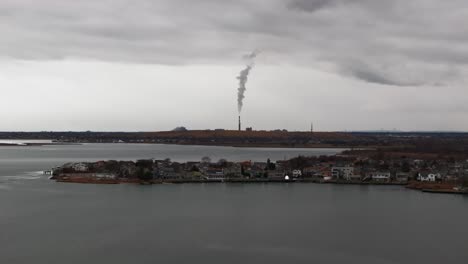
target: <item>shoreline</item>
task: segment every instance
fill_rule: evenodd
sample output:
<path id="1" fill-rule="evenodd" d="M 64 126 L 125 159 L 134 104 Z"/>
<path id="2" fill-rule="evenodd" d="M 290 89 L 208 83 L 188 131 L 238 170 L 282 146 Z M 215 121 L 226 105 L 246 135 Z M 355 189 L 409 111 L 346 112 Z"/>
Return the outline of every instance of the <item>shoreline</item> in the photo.
<path id="1" fill-rule="evenodd" d="M 172 184 L 212 184 L 216 183 L 235 184 L 260 184 L 271 183 L 294 184 L 306 183 L 313 184 L 341 185 L 378 186 L 399 186 L 409 190 L 412 190 L 429 193 L 468 195 L 468 190 L 458 189 L 456 184 L 452 183 L 441 183 L 425 182 L 411 181 L 405 182 L 393 181 L 389 182 L 371 181 L 365 182 L 361 181 L 331 180 L 300 178 L 285 179 L 283 178 L 244 178 L 196 179 L 159 179 L 145 180 L 134 178 L 101 178 L 79 177 L 71 177 L 59 175 L 57 176 L 52 176 L 48 179 L 63 183 L 90 184 L 128 184 L 149 185 Z"/>
<path id="2" fill-rule="evenodd" d="M 184 143 L 170 143 L 148 142 L 62 142 L 57 142 L 55 143 L 0 143 L 0 147 L 3 146 L 14 146 L 18 147 L 37 146 L 46 146 L 69 145 L 98 144 L 120 144 L 125 145 L 125 144 L 148 145 L 166 145 L 189 146 L 219 147 L 247 148 L 260 148 L 297 149 L 337 149 L 348 150 L 352 148 L 355 149 L 368 149 L 372 150 L 374 148 L 368 146 L 364 147 L 346 146 L 324 145 L 316 144 L 318 145 L 295 145 L 273 144 L 220 144 L 206 144 Z"/>
<path id="3" fill-rule="evenodd" d="M 117 179 L 113 180 L 93 179 L 56 179 L 50 178 L 60 183 L 64 183 L 109 185 L 124 184 L 149 185 L 180 184 L 272 184 L 306 184 L 331 185 L 376 186 L 399 186 L 406 189 L 428 193 L 445 194 L 468 195 L 468 191 L 443 188 L 442 189 L 418 188 L 409 187 L 411 183 L 399 182 L 358 182 L 336 181 L 325 181 L 306 179 L 293 179 L 289 180 L 279 179 L 216 179 L 209 180 L 195 179 L 159 180 L 154 180 L 146 181 L 135 179 Z"/>
<path id="4" fill-rule="evenodd" d="M 74 142 L 66 143 L 67 142 L 62 143 L 58 142 L 44 143 L 39 143 L 21 142 L 14 142 L 8 143 L 4 142 L 0 142 L 0 147 L 6 147 L 4 146 L 11 147 L 26 147 L 45 146 L 53 146 L 66 145 L 64 146 L 71 145 L 84 145 L 81 143 L 72 143 Z"/>
<path id="5" fill-rule="evenodd" d="M 343 145 L 321 144 L 285 144 L 277 143 L 279 144 L 271 143 L 262 144 L 256 143 L 219 143 L 221 142 L 213 143 L 196 143 L 192 142 L 188 143 L 182 143 L 176 142 L 172 143 L 158 142 L 83 142 L 79 141 L 73 142 L 24 142 L 18 141 L 20 142 L 0 142 L 0 146 L 16 146 L 20 147 L 31 146 L 41 146 L 72 145 L 95 144 L 120 144 L 125 145 L 125 144 L 148 145 L 165 145 L 188 146 L 222 147 L 245 148 L 274 148 L 285 149 L 289 148 L 294 149 L 298 149 L 302 148 L 307 149 L 337 149 L 348 150 L 352 149 L 365 150 L 370 150 L 375 149 L 375 146 L 349 146 Z"/>
<path id="6" fill-rule="evenodd" d="M 57 182 L 76 183 L 95 184 L 119 184 L 123 183 L 142 184 L 174 184 L 197 183 L 306 183 L 325 184 L 348 185 L 363 185 L 367 186 L 371 185 L 375 185 L 400 186 L 406 186 L 408 183 L 398 182 L 358 182 L 336 181 L 324 181 L 312 179 L 292 179 L 288 180 L 282 179 L 184 179 L 162 180 L 151 180 L 147 181 L 136 179 L 114 179 L 110 180 L 106 179 L 77 178 L 51 178 L 51 180 L 55 180 Z"/>

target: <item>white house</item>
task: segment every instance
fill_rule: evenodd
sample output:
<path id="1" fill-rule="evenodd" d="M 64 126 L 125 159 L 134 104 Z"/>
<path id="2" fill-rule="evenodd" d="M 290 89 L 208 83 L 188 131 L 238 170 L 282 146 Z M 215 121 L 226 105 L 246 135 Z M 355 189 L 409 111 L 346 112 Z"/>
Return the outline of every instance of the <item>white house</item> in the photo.
<path id="1" fill-rule="evenodd" d="M 374 181 L 382 182 L 386 182 L 390 181 L 391 175 L 391 173 L 389 172 L 370 172 L 369 174 L 368 172 L 368 177 L 372 179 Z"/>
<path id="2" fill-rule="evenodd" d="M 224 180 L 225 178 L 225 177 L 224 173 L 222 169 L 218 169 L 210 168 L 204 172 L 205 176 L 205 179 L 210 180 Z"/>
<path id="3" fill-rule="evenodd" d="M 348 166 L 343 166 L 341 167 L 332 167 L 332 177 L 336 179 L 342 179 L 351 180 L 354 174 L 354 167 Z"/>
<path id="4" fill-rule="evenodd" d="M 72 166 L 73 170 L 79 172 L 84 172 L 88 171 L 88 165 L 85 163 L 74 163 Z"/>
<path id="5" fill-rule="evenodd" d="M 297 178 L 298 177 L 302 176 L 302 174 L 301 170 L 295 169 L 297 170 L 294 170 L 292 171 L 293 177 Z"/>
<path id="6" fill-rule="evenodd" d="M 438 173 L 426 173 L 428 174 L 422 173 L 418 173 L 418 175 L 417 179 L 420 181 L 431 182 L 435 182 L 437 178 L 439 178 L 442 176 Z"/>

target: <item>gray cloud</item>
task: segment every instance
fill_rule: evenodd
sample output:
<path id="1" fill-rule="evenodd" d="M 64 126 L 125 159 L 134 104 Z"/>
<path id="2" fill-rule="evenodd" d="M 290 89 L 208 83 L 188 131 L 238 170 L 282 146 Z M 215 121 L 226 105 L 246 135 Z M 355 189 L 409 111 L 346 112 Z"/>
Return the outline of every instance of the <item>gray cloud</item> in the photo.
<path id="1" fill-rule="evenodd" d="M 387 78 L 383 76 L 378 73 L 364 70 L 364 69 L 357 68 L 355 69 L 351 69 L 354 70 L 350 73 L 354 76 L 362 80 L 368 81 L 368 82 L 381 84 L 390 85 L 399 85 L 403 86 L 408 85 L 419 85 L 416 83 L 406 83 L 396 82 Z"/>
<path id="2" fill-rule="evenodd" d="M 341 2 L 340 0 L 298 0 L 290 2 L 289 7 L 295 9 L 303 11 L 312 12 L 337 4 Z"/>
<path id="3" fill-rule="evenodd" d="M 435 0 L 401 0 L 385 1 L 363 0 L 242 0 L 235 1 L 193 0 L 137 0 L 94 1 L 48 0 L 37 1 L 27 0 L 3 0 L 0 4 L 0 57 L 33 60 L 76 58 L 110 61 L 165 64 L 224 63 L 238 63 L 239 56 L 255 47 L 264 50 L 271 63 L 278 61 L 318 68 L 328 65 L 324 70 L 331 71 L 368 82 L 401 86 L 453 82 L 466 72 L 468 61 L 468 28 L 463 26 L 468 23 L 468 3 L 464 0 L 443 1 Z"/>

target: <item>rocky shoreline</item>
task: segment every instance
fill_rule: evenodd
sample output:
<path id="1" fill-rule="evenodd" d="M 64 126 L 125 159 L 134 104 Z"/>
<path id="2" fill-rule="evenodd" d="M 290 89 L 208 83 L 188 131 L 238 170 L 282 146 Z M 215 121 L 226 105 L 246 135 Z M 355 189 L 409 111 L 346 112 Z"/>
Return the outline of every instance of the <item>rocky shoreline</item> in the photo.
<path id="1" fill-rule="evenodd" d="M 429 193 L 452 194 L 459 194 L 468 195 L 468 190 L 458 189 L 454 184 L 435 186 L 431 184 L 421 184 L 420 182 L 400 183 L 368 182 L 329 181 L 306 179 L 293 179 L 289 180 L 281 179 L 216 179 L 211 180 L 205 179 L 184 179 L 162 180 L 148 180 L 148 181 L 136 179 L 102 179 L 55 177 L 53 178 L 56 182 L 65 183 L 92 184 L 136 184 L 143 185 L 166 184 L 212 184 L 217 183 L 236 184 L 254 184 L 277 183 L 284 183 L 288 184 L 301 183 L 324 184 L 349 185 L 374 186 L 400 186 L 405 187 L 408 189 L 417 190 Z M 414 188 L 414 184 L 418 184 L 418 188 Z"/>

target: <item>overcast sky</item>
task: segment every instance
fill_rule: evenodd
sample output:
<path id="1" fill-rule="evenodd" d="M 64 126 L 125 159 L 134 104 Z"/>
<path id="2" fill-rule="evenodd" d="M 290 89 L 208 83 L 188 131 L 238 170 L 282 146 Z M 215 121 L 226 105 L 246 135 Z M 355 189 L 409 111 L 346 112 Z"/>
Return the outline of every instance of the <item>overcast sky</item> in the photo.
<path id="1" fill-rule="evenodd" d="M 312 120 L 317 130 L 359 130 L 388 129 L 411 130 L 468 130 L 468 1 L 464 0 L 238 0 L 100 0 L 0 0 L 0 131 L 80 130 L 135 131 L 169 130 L 177 126 L 185 126 L 190 129 L 220 128 L 235 129 L 237 125 L 237 76 L 247 63 L 241 58 L 255 49 L 261 51 L 249 76 L 242 114 L 243 124 L 258 129 L 285 128 L 291 130 L 308 130 Z"/>

